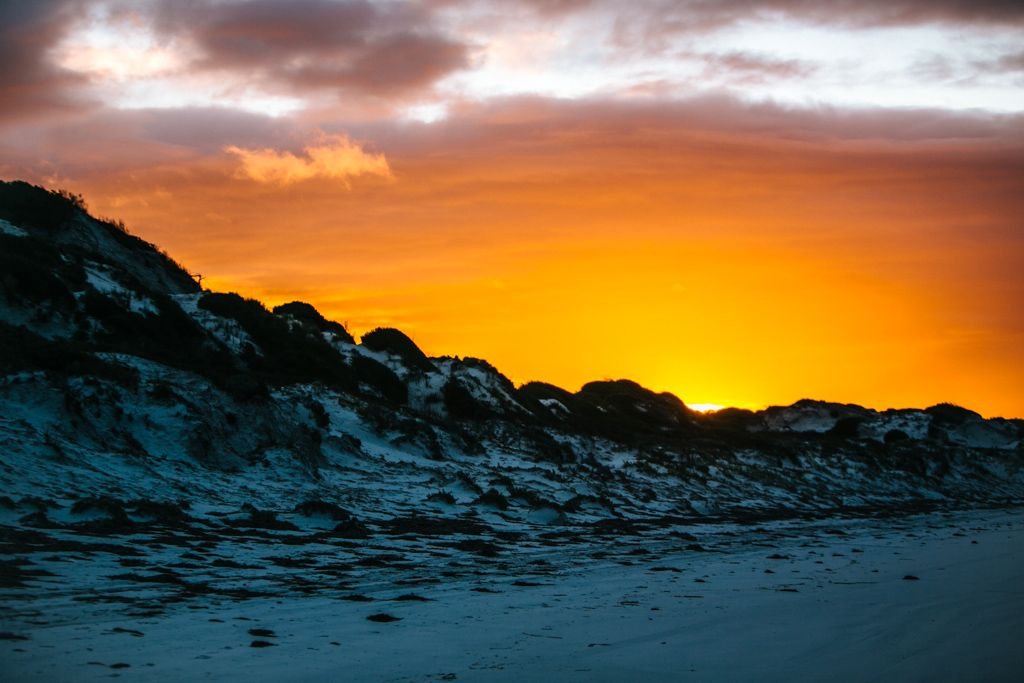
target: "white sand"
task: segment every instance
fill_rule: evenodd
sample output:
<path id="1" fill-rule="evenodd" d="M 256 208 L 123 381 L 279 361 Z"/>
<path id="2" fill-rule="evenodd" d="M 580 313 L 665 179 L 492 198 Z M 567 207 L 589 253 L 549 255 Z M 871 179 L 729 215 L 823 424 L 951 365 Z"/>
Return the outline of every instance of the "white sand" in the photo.
<path id="1" fill-rule="evenodd" d="M 756 545 L 756 534 L 745 550 L 729 553 L 689 553 L 655 559 L 639 556 L 633 566 L 597 561 L 546 580 L 543 586 L 515 587 L 515 577 L 486 577 L 478 584 L 460 582 L 416 591 L 434 600 L 422 603 L 384 601 L 409 590 L 387 584 L 367 587 L 377 602 L 355 603 L 320 597 L 234 602 L 197 610 L 177 607 L 161 618 L 43 625 L 30 631 L 30 641 L 0 642 L 0 665 L 4 680 L 73 681 L 104 679 L 118 673 L 124 680 L 427 681 L 453 673 L 459 681 L 804 681 L 1018 681 L 1024 671 L 1024 583 L 1024 514 L 1018 511 L 924 516 L 904 521 L 847 523 L 847 536 L 797 533 L 790 539 Z M 272 628 L 274 647 L 251 649 L 247 628 Z M 364 618 L 379 611 L 399 616 L 401 621 L 377 625 Z M 114 627 L 137 629 L 142 637 L 110 632 Z M 473 585 L 488 585 L 500 594 L 471 592 Z M 777 552 L 791 559 L 766 559 Z M 681 571 L 649 571 L 667 566 Z M 109 669 L 120 661 L 130 668 Z"/>

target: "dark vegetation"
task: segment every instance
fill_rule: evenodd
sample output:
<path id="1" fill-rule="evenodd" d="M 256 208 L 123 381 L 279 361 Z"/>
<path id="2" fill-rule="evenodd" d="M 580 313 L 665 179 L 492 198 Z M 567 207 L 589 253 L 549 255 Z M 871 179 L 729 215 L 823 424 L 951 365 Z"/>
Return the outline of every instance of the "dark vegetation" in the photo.
<path id="1" fill-rule="evenodd" d="M 492 412 L 487 406 L 479 402 L 460 381 L 452 377 L 443 385 L 441 393 L 444 405 L 449 416 L 456 419 L 469 420 L 477 420 L 484 419 L 490 416 Z"/>
<path id="2" fill-rule="evenodd" d="M 63 190 L 52 191 L 20 181 L 5 182 L 0 180 L 0 218 L 18 226 L 49 232 L 57 231 L 80 212 L 85 211 L 85 204 L 82 197 Z"/>
<path id="3" fill-rule="evenodd" d="M 250 346 L 243 350 L 241 357 L 246 369 L 261 381 L 271 384 L 318 383 L 347 391 L 365 390 L 395 404 L 404 404 L 407 398 L 407 387 L 390 368 L 370 358 L 355 356 L 350 365 L 336 348 L 322 338 L 319 332 L 326 328 L 338 335 L 347 333 L 342 326 L 324 320 L 310 304 L 295 302 L 274 309 L 294 319 L 305 321 L 306 325 L 292 326 L 285 317 L 269 312 L 260 302 L 232 293 L 207 293 L 199 301 L 199 307 L 237 322 L 258 346 L 258 350 Z"/>
<path id="4" fill-rule="evenodd" d="M 456 505 L 456 500 L 453 494 L 446 490 L 439 490 L 428 495 L 426 499 L 427 502 L 435 502 L 450 505 Z"/>
<path id="5" fill-rule="evenodd" d="M 320 337 L 310 334 L 302 328 L 292 328 L 286 320 L 269 312 L 260 302 L 232 293 L 207 293 L 198 302 L 199 307 L 225 318 L 236 320 L 259 347 L 260 353 L 250 347 L 243 351 L 242 358 L 248 369 L 267 381 L 274 383 L 317 382 L 343 389 L 354 389 L 356 385 L 355 377 L 339 352 Z"/>
<path id="6" fill-rule="evenodd" d="M 357 355 L 352 358 L 352 370 L 358 382 L 365 384 L 374 389 L 382 397 L 393 404 L 403 404 L 407 401 L 408 393 L 407 385 L 387 366 L 373 359 L 361 355 Z"/>
<path id="7" fill-rule="evenodd" d="M 677 397 L 669 393 L 656 393 L 628 380 L 590 382 L 574 394 L 543 382 L 531 382 L 520 387 L 518 391 L 523 403 L 544 420 L 584 433 L 600 435 L 636 447 L 652 441 L 686 437 L 698 430 L 698 420 Z M 540 401 L 556 399 L 568 412 L 544 407 Z"/>
<path id="8" fill-rule="evenodd" d="M 50 244 L 32 237 L 16 237 L 0 233 L 0 293 L 9 304 L 45 308 L 47 314 L 60 313 L 67 314 L 75 309 L 74 291 L 80 291 L 85 285 L 85 272 L 79 263 L 63 259 L 59 251 Z"/>
<path id="9" fill-rule="evenodd" d="M 411 339 L 401 331 L 391 328 L 377 328 L 362 336 L 361 344 L 370 350 L 388 353 L 398 356 L 409 368 L 430 372 L 436 370 L 427 357 Z"/>
<path id="10" fill-rule="evenodd" d="M 72 251 L 82 254 L 91 251 L 83 244 L 76 244 L 73 235 L 75 231 L 75 219 L 88 217 L 84 200 L 81 195 L 62 190 L 52 191 L 20 181 L 0 181 L 0 218 L 30 231 L 33 236 L 68 247 L 76 247 Z M 134 259 L 150 270 L 159 270 L 184 291 L 199 291 L 199 287 L 188 272 L 177 262 L 154 245 L 130 233 L 122 222 L 102 219 L 92 219 L 100 233 L 132 254 Z"/>
<path id="11" fill-rule="evenodd" d="M 317 499 L 308 499 L 295 507 L 295 512 L 310 517 L 321 516 L 328 517 L 336 521 L 345 521 L 353 518 L 352 514 L 338 505 Z"/>
<path id="12" fill-rule="evenodd" d="M 167 295 L 154 292 L 148 296 L 157 308 L 157 314 L 145 314 L 132 312 L 111 298 L 89 288 L 81 299 L 84 312 L 91 319 L 99 322 L 102 327 L 93 333 L 91 341 L 94 350 L 113 351 L 150 359 L 173 367 L 198 373 L 224 386 L 228 386 L 235 362 L 226 349 L 209 344 L 202 329 Z"/>
<path id="13" fill-rule="evenodd" d="M 138 381 L 138 373 L 132 368 L 103 360 L 81 348 L 79 344 L 58 340 L 49 340 L 25 329 L 0 322 L 0 371 L 7 373 L 29 370 L 41 370 L 59 377 L 78 375 L 88 375 L 108 380 L 127 387 L 135 387 Z"/>
<path id="14" fill-rule="evenodd" d="M 379 623 L 386 623 L 398 621 L 402 619 L 385 613 L 377 613 L 368 616 L 366 620 Z"/>
<path id="15" fill-rule="evenodd" d="M 334 335 L 338 340 L 354 344 L 354 339 L 344 326 L 337 322 L 325 319 L 311 304 L 295 301 L 274 307 L 273 314 L 280 316 L 289 316 L 308 325 L 321 332 L 328 332 Z"/>
<path id="16" fill-rule="evenodd" d="M 158 312 L 144 314 L 131 311 L 124 302 L 98 292 L 87 283 L 83 264 L 85 256 L 73 248 L 60 247 L 37 238 L 0 235 L 0 293 L 7 305 L 38 312 L 39 324 L 61 324 L 73 327 L 77 332 L 67 341 L 48 341 L 27 330 L 16 333 L 6 330 L 7 342 L 16 337 L 23 343 L 39 347 L 15 352 L 9 362 L 36 363 L 47 370 L 73 372 L 82 364 L 94 365 L 101 361 L 85 359 L 86 354 L 97 351 L 122 352 L 197 372 L 216 380 L 225 380 L 224 371 L 234 363 L 226 352 L 207 345 L 203 331 L 166 293 L 151 290 L 127 273 L 118 274 L 129 291 L 152 302 Z"/>
<path id="17" fill-rule="evenodd" d="M 945 424 L 956 425 L 962 424 L 966 422 L 984 419 L 977 413 L 951 403 L 940 403 L 925 410 L 925 412 L 932 416 L 935 421 Z"/>

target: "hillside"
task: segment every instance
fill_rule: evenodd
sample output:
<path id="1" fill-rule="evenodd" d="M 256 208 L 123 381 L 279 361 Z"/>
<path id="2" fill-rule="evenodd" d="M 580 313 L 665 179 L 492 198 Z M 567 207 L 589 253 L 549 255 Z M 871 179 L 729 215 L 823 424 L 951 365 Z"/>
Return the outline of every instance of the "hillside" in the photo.
<path id="1" fill-rule="evenodd" d="M 648 390 L 628 380 L 590 382 L 575 393 L 542 382 L 516 386 L 485 360 L 428 356 L 399 330 L 378 329 L 359 340 L 302 301 L 267 310 L 260 302 L 201 289 L 183 267 L 118 224 L 92 218 L 75 198 L 16 182 L 0 184 L 0 521 L 4 599 L 18 605 L 2 628 L 25 632 L 34 609 L 57 620 L 81 615 L 161 615 L 175 606 L 328 593 L 357 601 L 375 585 L 418 587 L 498 575 L 536 582 L 573 565 L 678 551 L 727 550 L 767 524 L 818 524 L 907 513 L 1018 505 L 1024 500 L 1024 420 L 989 419 L 954 405 L 887 411 L 809 400 L 756 412 L 732 409 L 706 415 L 691 411 L 678 397 Z"/>

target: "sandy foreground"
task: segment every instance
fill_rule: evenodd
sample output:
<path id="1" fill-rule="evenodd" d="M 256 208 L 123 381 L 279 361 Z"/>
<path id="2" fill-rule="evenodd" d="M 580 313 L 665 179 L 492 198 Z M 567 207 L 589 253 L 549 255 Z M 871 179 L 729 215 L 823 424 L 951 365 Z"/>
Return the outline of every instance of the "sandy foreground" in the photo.
<path id="1" fill-rule="evenodd" d="M 0 679 L 15 681 L 153 680 L 382 681 L 706 681 L 710 680 L 1019 681 L 1024 673 L 1024 510 L 925 515 L 889 520 L 844 520 L 841 525 L 746 531 L 731 552 L 643 553 L 582 562 L 541 579 L 491 575 L 418 589 L 414 594 L 427 600 L 393 600 L 408 591 L 395 582 L 363 586 L 367 602 L 317 596 L 179 606 L 151 619 L 49 610 L 43 597 L 30 609 L 21 603 L 0 620 Z M 398 617 L 394 622 L 367 621 L 374 613 Z"/>

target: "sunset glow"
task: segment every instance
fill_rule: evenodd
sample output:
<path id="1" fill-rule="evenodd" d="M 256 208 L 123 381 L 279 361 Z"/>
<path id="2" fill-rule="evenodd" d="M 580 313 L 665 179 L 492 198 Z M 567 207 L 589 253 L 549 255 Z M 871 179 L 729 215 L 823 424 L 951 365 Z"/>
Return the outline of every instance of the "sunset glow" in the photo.
<path id="1" fill-rule="evenodd" d="M 117 218 L 199 274 L 207 288 L 239 292 L 272 305 L 303 299 L 358 335 L 378 326 L 398 326 L 430 354 L 484 357 L 517 383 L 540 379 L 575 390 L 590 379 L 629 378 L 655 390 L 673 392 L 695 410 L 784 404 L 806 397 L 885 408 L 955 402 L 990 416 L 1024 416 L 1024 7 L 1009 3 L 900 0 L 832 5 L 775 0 L 749 3 L 571 2 L 364 2 L 357 0 L 6 3 L 0 11 L 0 139 L 0 175 L 82 193 L 94 214 Z"/>
<path id="2" fill-rule="evenodd" d="M 703 413 L 711 413 L 716 412 L 724 408 L 726 406 L 710 403 L 691 403 L 686 406 L 692 410 Z"/>

